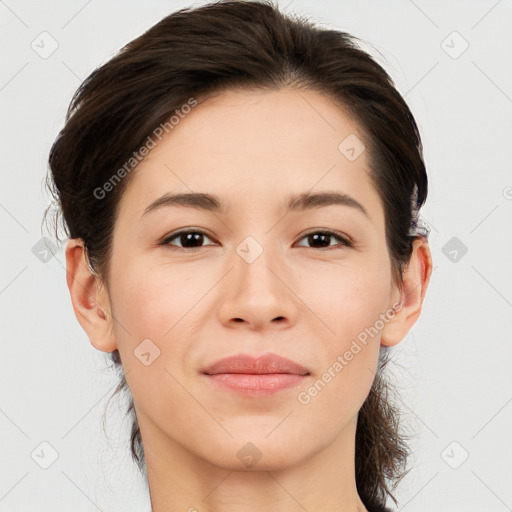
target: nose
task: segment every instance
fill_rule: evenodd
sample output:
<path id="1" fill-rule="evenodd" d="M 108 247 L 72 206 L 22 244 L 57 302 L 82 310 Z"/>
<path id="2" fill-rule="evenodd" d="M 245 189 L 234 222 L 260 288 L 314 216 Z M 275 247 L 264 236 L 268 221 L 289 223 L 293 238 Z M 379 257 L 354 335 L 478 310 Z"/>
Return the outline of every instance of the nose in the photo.
<path id="1" fill-rule="evenodd" d="M 223 288 L 220 293 L 221 301 L 219 312 L 221 322 L 231 328 L 241 325 L 253 330 L 259 330 L 271 328 L 288 328 L 296 322 L 300 301 L 294 288 L 295 280 L 282 258 L 276 252 L 264 248 L 256 259 L 247 258 L 242 248 L 233 255 L 231 270 L 223 283 Z"/>

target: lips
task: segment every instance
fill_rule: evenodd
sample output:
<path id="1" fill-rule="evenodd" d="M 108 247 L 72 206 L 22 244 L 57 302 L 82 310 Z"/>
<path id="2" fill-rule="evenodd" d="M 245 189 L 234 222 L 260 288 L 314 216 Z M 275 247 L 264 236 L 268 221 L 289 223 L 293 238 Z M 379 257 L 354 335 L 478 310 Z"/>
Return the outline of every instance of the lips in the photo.
<path id="1" fill-rule="evenodd" d="M 237 355 L 221 359 L 209 366 L 203 369 L 201 372 L 207 375 L 230 374 L 262 375 L 265 374 L 290 374 L 304 376 L 310 373 L 307 368 L 291 360 L 275 354 L 266 354 L 256 358 L 246 354 Z"/>
<path id="2" fill-rule="evenodd" d="M 294 361 L 275 354 L 266 354 L 256 357 L 246 354 L 240 354 L 222 359 L 203 369 L 202 373 L 207 382 L 223 390 L 238 394 L 244 397 L 262 398 L 296 388 L 301 385 L 310 374 L 307 368 Z"/>

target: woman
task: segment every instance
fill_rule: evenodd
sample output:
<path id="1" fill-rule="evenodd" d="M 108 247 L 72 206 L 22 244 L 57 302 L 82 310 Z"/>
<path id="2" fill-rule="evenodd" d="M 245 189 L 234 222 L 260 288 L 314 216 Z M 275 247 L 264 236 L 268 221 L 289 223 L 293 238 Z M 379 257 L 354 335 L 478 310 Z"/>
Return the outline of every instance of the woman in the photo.
<path id="1" fill-rule="evenodd" d="M 120 389 L 128 389 L 132 399 L 128 412 L 132 417 L 132 456 L 147 476 L 153 512 L 173 510 L 244 511 L 383 511 L 405 469 L 408 450 L 398 428 L 398 413 L 391 404 L 382 372 L 388 349 L 400 342 L 418 319 L 433 267 L 426 232 L 418 223 L 418 214 L 427 197 L 427 178 L 416 120 L 386 73 L 347 33 L 319 28 L 306 20 L 286 16 L 269 2 L 224 1 L 177 11 L 134 40 L 86 79 L 73 98 L 66 121 L 51 150 L 49 184 L 61 207 L 67 235 L 67 281 L 76 317 L 95 348 L 110 354 L 121 375 Z"/>

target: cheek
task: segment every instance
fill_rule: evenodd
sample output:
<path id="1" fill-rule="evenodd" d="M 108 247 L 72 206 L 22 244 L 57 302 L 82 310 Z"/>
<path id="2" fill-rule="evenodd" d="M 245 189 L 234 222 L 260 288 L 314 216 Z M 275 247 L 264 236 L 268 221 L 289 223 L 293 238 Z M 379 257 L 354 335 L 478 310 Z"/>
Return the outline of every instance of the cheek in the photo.
<path id="1" fill-rule="evenodd" d="M 158 266 L 141 260 L 125 260 L 117 265 L 117 272 L 112 274 L 111 296 L 112 300 L 112 312 L 115 318 L 114 329 L 125 375 L 133 398 L 139 411 L 160 411 L 163 405 L 172 403 L 173 407 L 190 407 L 187 396 L 172 375 L 176 375 L 175 368 L 181 368 L 186 364 L 188 345 L 185 331 L 188 321 L 193 317 L 193 307 L 212 285 L 199 276 L 188 275 L 178 266 L 167 265 Z"/>
<path id="2" fill-rule="evenodd" d="M 307 273 L 301 284 L 302 291 L 299 295 L 318 320 L 318 332 L 327 340 L 331 339 L 333 343 L 327 343 L 325 346 L 338 350 L 367 329 L 371 330 L 373 337 L 377 337 L 372 326 L 377 326 L 379 332 L 382 327 L 378 321 L 381 314 L 385 313 L 391 291 L 391 273 L 385 262 L 373 262 L 369 260 L 355 264 L 340 265 L 337 269 L 332 266 L 326 266 L 322 268 L 316 268 L 314 272 Z"/>
<path id="3" fill-rule="evenodd" d="M 146 265 L 142 259 L 138 262 L 130 262 L 122 265 L 123 272 L 118 272 L 113 281 L 113 290 L 112 299 L 115 306 L 113 310 L 117 320 L 131 333 L 131 344 L 135 344 L 145 338 L 153 339 L 157 345 L 169 338 L 165 335 L 175 328 L 206 292 L 212 284 L 192 273 L 185 273 L 180 266 L 165 265 L 158 267 L 148 261 Z M 126 336 L 126 331 L 121 330 L 121 336 Z"/>
<path id="4" fill-rule="evenodd" d="M 314 275 L 310 274 L 306 279 L 301 297 L 316 316 L 318 338 L 317 349 L 324 367 L 316 377 L 322 381 L 317 387 L 325 397 L 316 403 L 320 407 L 337 402 L 344 407 L 350 407 L 354 413 L 361 404 L 369 390 L 373 381 L 379 356 L 381 333 L 383 326 L 382 318 L 386 311 L 390 295 L 391 271 L 382 260 L 368 261 L 364 264 L 340 267 L 336 270 L 326 267 L 324 272 L 317 270 Z M 323 382 L 329 390 L 324 392 Z"/>

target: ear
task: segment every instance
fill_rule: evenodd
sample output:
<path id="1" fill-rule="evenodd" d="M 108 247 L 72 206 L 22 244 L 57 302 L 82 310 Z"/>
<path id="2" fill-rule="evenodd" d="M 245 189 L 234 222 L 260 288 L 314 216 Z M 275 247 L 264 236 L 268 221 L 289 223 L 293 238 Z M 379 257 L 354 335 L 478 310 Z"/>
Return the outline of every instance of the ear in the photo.
<path id="1" fill-rule="evenodd" d="M 83 240 L 77 238 L 68 240 L 65 251 L 66 259 L 67 284 L 70 292 L 73 308 L 77 319 L 89 338 L 92 345 L 99 350 L 106 352 L 111 352 L 117 348 L 117 342 L 114 337 L 111 323 L 110 304 L 106 290 L 101 280 L 91 269 L 88 262 Z"/>
<path id="2" fill-rule="evenodd" d="M 394 301 L 402 304 L 395 309 L 395 314 L 385 325 L 382 331 L 381 340 L 381 345 L 388 346 L 392 346 L 397 344 L 403 340 L 420 315 L 426 291 L 430 280 L 432 269 L 432 261 L 430 249 L 427 239 L 423 236 L 418 236 L 413 243 L 413 250 L 410 259 L 403 272 L 403 287 L 398 292 L 399 299 Z"/>

